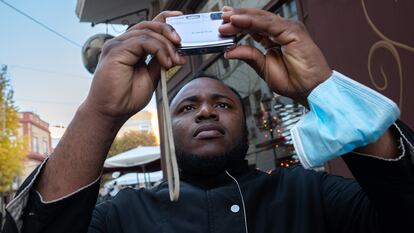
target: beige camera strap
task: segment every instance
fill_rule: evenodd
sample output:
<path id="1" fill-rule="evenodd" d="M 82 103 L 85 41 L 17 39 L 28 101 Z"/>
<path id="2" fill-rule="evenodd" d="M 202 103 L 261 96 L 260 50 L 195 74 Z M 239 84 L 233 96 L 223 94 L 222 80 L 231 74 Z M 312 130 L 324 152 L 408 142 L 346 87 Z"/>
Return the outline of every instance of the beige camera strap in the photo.
<path id="1" fill-rule="evenodd" d="M 178 201 L 180 188 L 180 183 L 178 167 L 176 158 L 174 140 L 172 130 L 171 117 L 170 113 L 168 97 L 167 92 L 166 71 L 163 67 L 161 70 L 161 82 L 162 102 L 162 106 L 163 112 L 162 116 L 163 120 L 163 144 L 165 156 L 165 161 L 167 173 L 167 178 L 169 190 L 170 200 L 173 201 Z"/>

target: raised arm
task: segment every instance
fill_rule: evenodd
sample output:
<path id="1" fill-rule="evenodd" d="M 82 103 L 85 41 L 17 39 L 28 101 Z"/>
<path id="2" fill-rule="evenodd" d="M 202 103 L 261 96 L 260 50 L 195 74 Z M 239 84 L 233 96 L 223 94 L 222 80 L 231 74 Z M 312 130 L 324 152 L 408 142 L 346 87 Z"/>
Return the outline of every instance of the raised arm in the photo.
<path id="1" fill-rule="evenodd" d="M 142 22 L 132 27 L 125 33 L 105 43 L 99 61 L 88 96 L 78 109 L 73 119 L 53 153 L 45 164 L 34 171 L 24 183 L 15 199 L 7 206 L 7 219 L 3 225 L 6 232 L 16 231 L 21 232 L 83 232 L 87 229 L 96 200 L 98 188 L 98 181 L 108 151 L 119 129 L 127 119 L 145 107 L 150 100 L 159 80 L 161 67 L 169 68 L 176 65 L 181 65 L 185 63 L 185 59 L 175 52 L 175 46 L 181 42 L 178 34 L 169 26 L 165 22 L 165 17 L 183 14 L 177 11 L 167 11 L 161 13 L 151 21 Z M 145 62 L 148 53 L 154 57 L 149 65 Z"/>
<path id="2" fill-rule="evenodd" d="M 333 73 L 320 49 L 313 41 L 301 22 L 294 20 L 285 19 L 270 12 L 257 9 L 238 9 L 225 6 L 224 10 L 223 19 L 228 23 L 220 27 L 220 33 L 227 34 L 248 33 L 267 50 L 265 54 L 255 47 L 247 45 L 239 46 L 225 54 L 225 57 L 229 59 L 241 59 L 250 65 L 267 83 L 273 92 L 290 97 L 309 108 L 308 98 L 311 92 L 319 85 L 331 77 Z M 358 152 L 374 155 L 383 158 L 395 158 L 399 155 L 398 150 L 398 138 L 390 129 L 383 132 L 382 136 L 378 140 L 360 148 L 356 148 Z M 336 103 L 339 105 L 343 103 Z"/>
<path id="3" fill-rule="evenodd" d="M 135 25 L 125 33 L 107 42 L 104 46 L 101 56 L 88 97 L 79 108 L 75 116 L 54 152 L 50 157 L 37 184 L 36 188 L 45 201 L 58 199 L 96 180 L 100 175 L 104 160 L 115 136 L 120 128 L 128 118 L 146 106 L 150 100 L 158 82 L 160 65 L 167 68 L 186 62 L 175 51 L 174 43 L 178 44 L 180 39 L 176 32 L 163 22 L 166 17 L 181 14 L 180 12 L 163 12 L 151 22 L 145 22 Z M 144 61 L 148 54 L 153 54 L 157 61 L 147 66 Z"/>

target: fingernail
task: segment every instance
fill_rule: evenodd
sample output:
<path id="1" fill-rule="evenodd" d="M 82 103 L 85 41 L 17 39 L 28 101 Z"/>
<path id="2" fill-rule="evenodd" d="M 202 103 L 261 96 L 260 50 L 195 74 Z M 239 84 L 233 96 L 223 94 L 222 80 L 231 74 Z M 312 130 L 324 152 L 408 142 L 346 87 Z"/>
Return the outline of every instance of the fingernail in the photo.
<path id="1" fill-rule="evenodd" d="M 175 39 L 179 41 L 180 40 L 180 36 L 178 34 L 174 29 L 172 33 L 173 39 Z"/>
<path id="2" fill-rule="evenodd" d="M 175 31 L 174 27 L 169 24 L 166 24 L 169 28 L 171 32 L 174 32 Z"/>
<path id="3" fill-rule="evenodd" d="M 227 47 L 225 51 L 228 52 L 232 50 L 236 47 L 237 47 L 237 44 L 236 44 L 231 45 L 233 46 Z"/>
<path id="4" fill-rule="evenodd" d="M 175 54 L 175 59 L 176 57 L 177 61 L 180 61 L 181 57 L 179 53 L 177 51 Z"/>
<path id="5" fill-rule="evenodd" d="M 225 6 L 221 9 L 224 11 L 232 11 L 233 9 L 233 8 L 229 6 Z"/>
<path id="6" fill-rule="evenodd" d="M 224 53 L 224 58 L 227 59 L 228 58 L 227 51 Z"/>

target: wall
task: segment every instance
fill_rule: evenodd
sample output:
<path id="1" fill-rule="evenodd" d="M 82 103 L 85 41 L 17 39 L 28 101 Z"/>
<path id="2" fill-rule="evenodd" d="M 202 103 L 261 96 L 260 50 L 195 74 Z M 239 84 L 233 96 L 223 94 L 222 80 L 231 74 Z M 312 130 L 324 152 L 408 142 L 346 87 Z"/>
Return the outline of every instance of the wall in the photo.
<path id="1" fill-rule="evenodd" d="M 414 97 L 414 70 L 413 66 L 414 56 L 414 31 L 412 27 L 412 12 L 414 8 L 414 1 L 381 1 L 369 0 L 347 1 L 299 0 L 300 11 L 301 17 L 312 37 L 322 50 L 332 68 L 337 70 L 387 96 L 396 102 L 401 110 L 401 119 L 414 129 L 414 111 L 412 107 L 412 101 Z"/>
<path id="2" fill-rule="evenodd" d="M 344 1 L 304 0 L 297 0 L 298 6 L 298 13 L 316 44 L 321 48 L 331 67 L 366 85 L 390 98 L 400 107 L 402 120 L 414 129 L 414 111 L 412 107 L 412 101 L 414 97 L 414 65 L 414 30 L 412 30 L 412 11 L 414 7 L 414 1 L 384 1 L 366 0 Z M 326 164 L 327 170 L 340 175 L 351 176 L 351 174 L 340 158 Z"/>

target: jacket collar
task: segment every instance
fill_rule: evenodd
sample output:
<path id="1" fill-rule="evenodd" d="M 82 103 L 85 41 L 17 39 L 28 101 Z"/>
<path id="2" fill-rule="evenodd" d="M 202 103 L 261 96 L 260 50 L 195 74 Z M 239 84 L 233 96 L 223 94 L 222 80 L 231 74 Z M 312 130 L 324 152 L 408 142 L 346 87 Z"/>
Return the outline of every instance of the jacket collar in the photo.
<path id="1" fill-rule="evenodd" d="M 233 182 L 229 176 L 223 171 L 217 174 L 208 177 L 204 176 L 197 176 L 193 174 L 189 174 L 183 171 L 180 171 L 180 179 L 185 182 L 192 184 L 204 189 L 209 189 L 224 185 Z M 233 163 L 227 170 L 230 174 L 236 178 L 240 177 L 246 174 L 250 171 L 247 160 L 242 160 Z"/>

